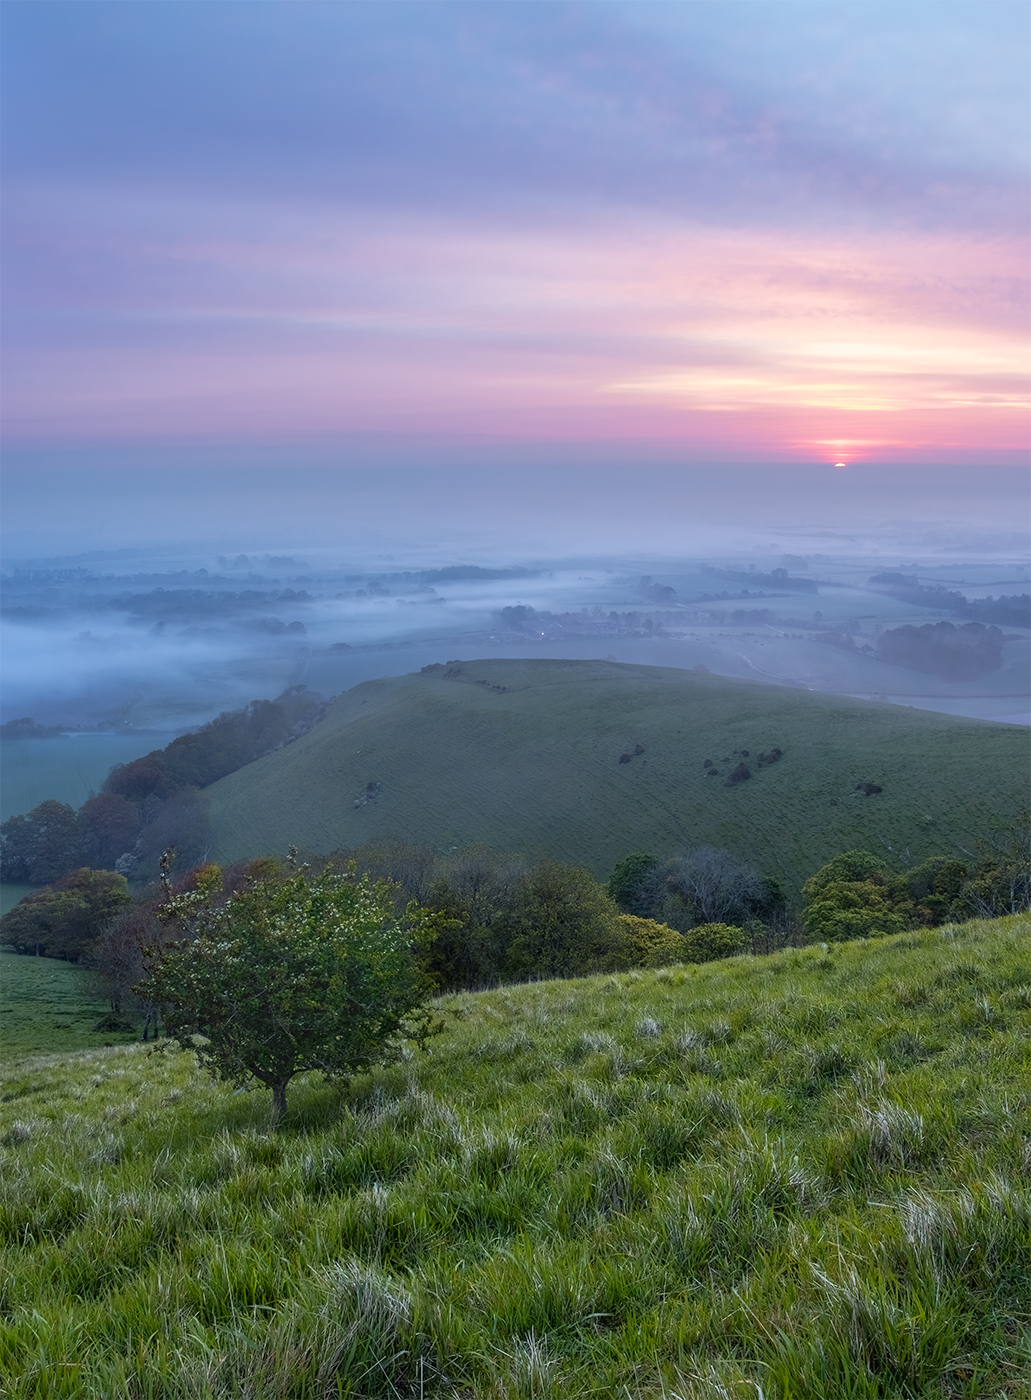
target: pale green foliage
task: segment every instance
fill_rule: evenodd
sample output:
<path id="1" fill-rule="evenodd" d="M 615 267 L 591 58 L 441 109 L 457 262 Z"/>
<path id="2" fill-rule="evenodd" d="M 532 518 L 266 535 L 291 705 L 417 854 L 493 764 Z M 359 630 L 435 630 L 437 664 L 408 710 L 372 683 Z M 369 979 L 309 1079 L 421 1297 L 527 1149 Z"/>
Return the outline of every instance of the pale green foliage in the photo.
<path id="1" fill-rule="evenodd" d="M 214 875 L 197 888 L 170 899 L 161 916 L 184 927 L 189 937 L 155 952 L 150 975 L 138 990 L 160 1006 L 167 1033 L 191 1049 L 215 1076 L 243 1086 L 254 1079 L 274 1092 L 274 1118 L 285 1108 L 285 1086 L 298 1072 L 319 1070 L 328 1078 L 344 1078 L 396 1057 L 403 1039 L 423 1034 L 428 1023 L 421 1009 L 429 991 L 417 953 L 433 922 L 425 912 L 412 908 L 399 918 L 394 910 L 391 886 L 326 871 L 310 879 L 305 871 L 256 880 L 221 904 L 214 899 L 217 868 Z"/>
<path id="2" fill-rule="evenodd" d="M 626 942 L 626 967 L 656 968 L 691 960 L 687 955 L 687 942 L 678 931 L 654 920 L 640 917 L 630 914 L 621 914 L 620 921 Z"/>

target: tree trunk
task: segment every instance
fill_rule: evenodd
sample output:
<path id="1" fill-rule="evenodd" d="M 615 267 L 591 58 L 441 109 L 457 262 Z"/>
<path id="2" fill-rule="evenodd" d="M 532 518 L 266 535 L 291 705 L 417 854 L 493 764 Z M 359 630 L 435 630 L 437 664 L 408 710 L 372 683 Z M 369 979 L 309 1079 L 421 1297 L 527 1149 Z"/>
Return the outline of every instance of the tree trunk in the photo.
<path id="1" fill-rule="evenodd" d="M 277 1128 L 286 1111 L 286 1095 L 288 1080 L 284 1079 L 272 1086 L 273 1098 L 270 1121 L 270 1125 L 273 1129 Z"/>

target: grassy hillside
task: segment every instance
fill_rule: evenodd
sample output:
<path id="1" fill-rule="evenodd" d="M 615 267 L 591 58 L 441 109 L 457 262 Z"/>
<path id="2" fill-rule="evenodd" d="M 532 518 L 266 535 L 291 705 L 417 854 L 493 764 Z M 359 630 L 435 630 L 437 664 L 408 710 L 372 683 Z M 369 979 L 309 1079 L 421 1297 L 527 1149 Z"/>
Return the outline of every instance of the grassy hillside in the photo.
<path id="1" fill-rule="evenodd" d="M 11 1400 L 74 1397 L 179 1400 L 348 1398 L 714 1400 L 760 1395 L 805 1400 L 967 1400 L 1031 1394 L 1031 920 L 1023 917 L 698 967 L 530 985 L 449 999 L 452 1027 L 423 1055 L 337 1091 L 313 1083 L 299 1086 L 285 1130 L 267 1135 L 267 1095 L 232 1094 L 198 1074 L 192 1055 L 140 1046 L 25 1060 L 4 1074 L 0 1136 L 0 1372 Z"/>
<path id="2" fill-rule="evenodd" d="M 316 852 L 398 837 L 442 849 L 474 842 L 583 863 L 603 877 L 630 850 L 645 849 L 660 857 L 685 844 L 723 845 L 797 888 L 817 867 L 845 848 L 908 851 L 913 860 L 970 849 L 994 820 L 1027 802 L 1029 744 L 1025 729 L 673 670 L 590 661 L 466 661 L 460 668 L 364 683 L 335 700 L 325 721 L 307 737 L 211 786 L 216 858 L 232 859 L 297 846 Z M 724 782 L 747 749 L 752 778 L 728 789 Z M 784 751 L 780 762 L 759 768 L 755 759 L 776 746 Z M 856 791 L 862 781 L 884 788 L 872 798 Z M 712 759 L 720 776 L 706 777 L 705 759 Z"/>

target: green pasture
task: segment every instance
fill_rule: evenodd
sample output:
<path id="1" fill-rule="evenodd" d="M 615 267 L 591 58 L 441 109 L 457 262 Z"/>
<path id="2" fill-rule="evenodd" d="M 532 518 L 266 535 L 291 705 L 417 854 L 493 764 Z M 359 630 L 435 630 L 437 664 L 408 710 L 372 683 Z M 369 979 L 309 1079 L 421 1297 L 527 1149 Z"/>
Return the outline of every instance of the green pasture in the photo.
<path id="1" fill-rule="evenodd" d="M 131 1035 L 96 1032 L 95 1026 L 111 1010 L 94 973 L 77 965 L 50 958 L 31 957 L 0 951 L 0 1053 L 8 1063 L 11 1058 L 29 1052 L 66 1052 L 132 1040 Z"/>
<path id="2" fill-rule="evenodd" d="M 820 695 L 691 672 L 601 662 L 484 660 L 462 663 L 460 674 L 416 674 L 363 683 L 335 700 L 324 723 L 297 742 L 209 787 L 216 859 L 231 860 L 298 846 L 314 853 L 401 839 L 443 850 L 478 842 L 531 855 L 544 854 L 585 865 L 603 879 L 630 850 L 648 850 L 660 858 L 685 845 L 724 846 L 796 890 L 817 868 L 842 850 L 864 846 L 904 865 L 936 854 L 968 856 L 997 820 L 1011 817 L 1028 798 L 1029 730 L 837 696 Z M 752 779 L 728 789 L 723 780 L 748 749 Z M 759 768 L 755 756 L 776 746 L 784 750 L 781 762 Z M 858 782 L 876 782 L 884 791 L 872 798 L 857 792 Z M 706 777 L 706 758 L 712 758 L 721 776 Z"/>
<path id="3" fill-rule="evenodd" d="M 7 1067 L 0 1088 L 0 1371 L 9 1400 L 196 1400 L 352 1397 L 356 1400 L 756 1400 L 981 1400 L 1028 1395 L 1031 1365 L 1031 919 L 1020 917 L 725 963 L 521 986 L 448 998 L 448 1030 L 423 1054 L 336 1090 L 313 1080 L 296 1086 L 284 1129 L 267 1132 L 268 1094 L 233 1093 L 199 1073 L 193 1057 L 162 1043 L 29 1057 Z"/>

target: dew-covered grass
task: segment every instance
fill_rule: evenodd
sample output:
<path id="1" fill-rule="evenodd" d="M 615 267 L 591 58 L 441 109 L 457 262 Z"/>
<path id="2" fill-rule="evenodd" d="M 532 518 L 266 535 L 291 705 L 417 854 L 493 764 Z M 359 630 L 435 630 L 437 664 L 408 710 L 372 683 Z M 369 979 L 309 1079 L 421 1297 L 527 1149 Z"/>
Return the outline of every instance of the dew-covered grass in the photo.
<path id="1" fill-rule="evenodd" d="M 14 1397 L 391 1397 L 508 1400 L 533 1397 L 827 1400 L 1028 1396 L 1031 1388 L 1031 919 L 1015 918 L 713 965 L 530 985 L 446 999 L 451 1024 L 432 1049 L 338 1091 L 314 1080 L 295 1084 L 285 1128 L 269 1134 L 267 1094 L 234 1093 L 201 1075 L 192 1057 L 162 1044 L 30 1058 L 7 1069 L 0 1091 L 0 1193 L 2 1226 L 0 1372 Z"/>

